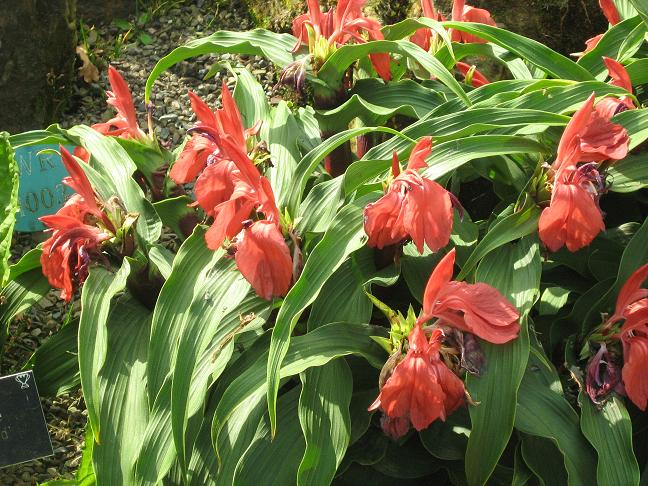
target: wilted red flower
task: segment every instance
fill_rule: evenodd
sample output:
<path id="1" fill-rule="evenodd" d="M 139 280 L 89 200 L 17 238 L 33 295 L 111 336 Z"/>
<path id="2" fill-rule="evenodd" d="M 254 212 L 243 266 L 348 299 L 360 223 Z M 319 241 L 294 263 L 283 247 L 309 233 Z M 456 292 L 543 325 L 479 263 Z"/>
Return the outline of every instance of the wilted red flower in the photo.
<path id="1" fill-rule="evenodd" d="M 111 238 L 115 230 L 112 223 L 97 204 L 96 197 L 87 177 L 75 159 L 65 148 L 60 146 L 62 160 L 70 176 L 62 181 L 78 193 L 71 197 L 55 215 L 44 216 L 39 219 L 52 231 L 50 238 L 44 242 L 40 259 L 43 273 L 53 287 L 61 289 L 61 298 L 67 301 L 71 299 L 76 287 L 84 282 L 87 276 L 91 256 L 103 241 Z"/>
<path id="2" fill-rule="evenodd" d="M 480 23 L 493 26 L 497 26 L 488 10 L 465 5 L 465 0 L 453 0 L 452 19 L 454 21 Z M 476 43 L 486 43 L 487 41 L 472 34 L 454 29 L 450 30 L 451 39 L 453 42 Z"/>
<path id="3" fill-rule="evenodd" d="M 383 430 L 394 439 L 405 434 L 409 428 L 409 423 L 417 430 L 422 430 L 438 419 L 444 420 L 464 402 L 465 388 L 463 383 L 445 364 L 440 358 L 439 352 L 444 331 L 438 329 L 434 329 L 428 341 L 420 324 L 416 324 L 408 337 L 409 348 L 405 357 L 395 368 L 392 374 L 381 389 L 378 398 L 369 406 L 369 411 L 380 409 L 387 415 L 383 423 Z"/>
<path id="4" fill-rule="evenodd" d="M 611 97 L 607 97 L 601 100 L 595 105 L 595 109 L 599 115 L 606 119 L 611 119 L 614 115 L 627 110 L 636 108 L 629 97 L 624 96 L 621 98 Z M 633 91 L 630 77 L 622 64 L 615 60 L 607 57 L 603 57 L 604 62 L 611 78 L 609 84 L 620 87 L 631 93 Z"/>
<path id="5" fill-rule="evenodd" d="M 580 162 L 598 162 L 608 160 L 619 160 L 624 158 L 628 153 L 629 137 L 627 131 L 623 126 L 613 123 L 594 109 L 595 93 L 592 93 L 580 109 L 575 113 L 565 129 L 558 147 L 556 161 L 551 165 L 556 174 L 563 167 L 574 165 Z"/>
<path id="6" fill-rule="evenodd" d="M 606 18 L 611 25 L 615 25 L 621 21 L 620 15 L 613 0 L 599 0 L 599 4 Z"/>
<path id="7" fill-rule="evenodd" d="M 457 62 L 455 66 L 464 77 L 467 83 L 471 85 L 476 88 L 483 86 L 491 83 L 481 72 L 477 70 L 475 66 L 462 62 Z"/>
<path id="8" fill-rule="evenodd" d="M 454 247 L 437 265 L 431 275 L 426 286 L 423 298 L 423 310 L 417 322 L 422 323 L 435 317 L 439 319 L 438 325 L 446 325 L 472 333 L 485 340 L 497 344 L 504 343 L 516 338 L 519 332 L 519 313 L 511 303 L 495 288 L 485 283 L 469 284 L 465 282 L 452 281 L 455 257 Z"/>
<path id="9" fill-rule="evenodd" d="M 277 224 L 269 221 L 257 221 L 246 225 L 237 238 L 235 260 L 239 270 L 260 297 L 269 300 L 276 296 L 285 296 L 290 287 L 292 276 L 292 261 L 288 247 Z"/>
<path id="10" fill-rule="evenodd" d="M 423 49 L 427 51 L 431 48 L 431 39 L 435 34 L 429 28 L 420 28 L 410 37 L 410 41 L 416 44 Z M 444 15 L 440 12 L 436 10 L 434 5 L 433 0 L 421 0 L 421 4 L 423 12 L 423 16 L 438 21 L 447 21 Z"/>
<path id="11" fill-rule="evenodd" d="M 292 28 L 294 36 L 299 39 L 296 49 L 303 43 L 308 44 L 311 53 L 318 57 L 320 62 L 324 61 L 333 50 L 327 48 L 326 52 L 319 52 L 322 45 L 320 39 L 325 39 L 328 46 L 335 47 L 343 45 L 353 40 L 360 43 L 367 42 L 361 33 L 366 32 L 370 40 L 383 40 L 380 22 L 363 15 L 362 9 L 366 0 L 339 0 L 335 10 L 331 9 L 327 12 L 322 12 L 318 0 L 307 0 L 308 12 L 299 16 L 293 20 Z M 391 79 L 389 54 L 385 53 L 370 54 L 371 61 L 378 75 L 386 81 Z M 310 39 L 308 28 L 314 33 L 314 37 Z"/>
<path id="12" fill-rule="evenodd" d="M 107 103 L 115 108 L 117 112 L 116 116 L 107 122 L 103 123 L 98 123 L 91 127 L 105 135 L 126 138 L 142 139 L 145 138 L 145 134 L 139 127 L 131 93 L 127 84 L 123 78 L 113 66 L 109 66 L 108 76 L 112 91 L 107 91 Z"/>
<path id="13" fill-rule="evenodd" d="M 556 176 L 553 186 L 549 206 L 542 211 L 539 222 L 539 237 L 548 249 L 555 252 L 564 245 L 573 252 L 588 245 L 605 227 L 602 213 L 598 205 L 598 197 L 603 188 L 602 179 L 593 163 L 578 167 L 572 166 L 564 167 Z"/>
<path id="14" fill-rule="evenodd" d="M 364 211 L 364 223 L 365 231 L 369 238 L 368 246 L 380 248 L 398 243 L 410 236 L 418 250 L 422 254 L 425 243 L 434 252 L 448 244 L 452 229 L 453 221 L 452 200 L 449 192 L 437 183 L 418 174 L 417 169 L 426 167 L 425 158 L 431 151 L 431 137 L 425 137 L 414 147 L 406 170 L 399 174 L 398 160 L 395 155 L 393 169 L 395 177 L 384 196 L 374 203 L 368 204 Z"/>

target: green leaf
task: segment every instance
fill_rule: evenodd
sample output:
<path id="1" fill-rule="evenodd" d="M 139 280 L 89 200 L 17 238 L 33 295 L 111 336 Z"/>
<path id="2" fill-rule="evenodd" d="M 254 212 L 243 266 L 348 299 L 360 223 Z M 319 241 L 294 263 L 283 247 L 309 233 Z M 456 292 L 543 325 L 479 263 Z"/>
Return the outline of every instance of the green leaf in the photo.
<path id="1" fill-rule="evenodd" d="M 84 435 L 84 444 L 82 448 L 82 455 L 81 462 L 75 476 L 76 481 L 75 486 L 93 486 L 96 484 L 96 480 L 94 472 L 92 459 L 94 446 L 93 434 L 90 426 L 88 422 Z"/>
<path id="2" fill-rule="evenodd" d="M 154 81 L 166 70 L 183 60 L 205 54 L 222 54 L 226 53 L 263 56 L 283 68 L 295 60 L 291 51 L 298 40 L 289 34 L 278 34 L 262 29 L 255 29 L 245 32 L 219 31 L 209 36 L 187 42 L 184 46 L 178 47 L 166 56 L 159 60 L 147 79 L 145 93 L 145 103 L 149 102 Z"/>
<path id="3" fill-rule="evenodd" d="M 522 434 L 521 453 L 524 461 L 542 486 L 550 486 L 554 484 L 564 485 L 568 484 L 567 472 L 565 468 L 562 456 L 555 443 L 548 439 L 531 435 Z"/>
<path id="4" fill-rule="evenodd" d="M 576 62 L 596 76 L 608 71 L 601 57 L 605 56 L 615 59 L 621 58 L 624 53 L 620 51 L 621 47 L 630 39 L 635 43 L 641 43 L 646 28 L 636 29 L 641 23 L 640 17 L 634 17 L 623 21 L 611 27 L 600 40 L 594 49 L 586 53 Z"/>
<path id="5" fill-rule="evenodd" d="M 640 480 L 639 467 L 633 451 L 633 442 L 632 425 L 630 417 L 622 401 L 616 396 L 611 397 L 602 407 L 598 408 L 592 403 L 588 396 L 581 391 L 578 399 L 581 410 L 580 424 L 584 435 L 596 450 L 598 454 L 597 479 L 597 484 L 601 486 L 630 485 L 638 485 Z"/>
<path id="6" fill-rule="evenodd" d="M 629 1 L 639 14 L 643 21 L 648 28 L 648 5 L 642 0 L 629 0 Z"/>
<path id="7" fill-rule="evenodd" d="M 260 121 L 264 122 L 261 128 L 262 139 L 266 139 L 263 134 L 267 131 L 267 126 L 270 119 L 271 111 L 269 103 L 262 85 L 260 84 L 252 73 L 246 69 L 242 68 L 232 70 L 236 77 L 236 84 L 233 95 L 234 99 L 243 119 L 243 124 L 245 128 L 250 128 Z"/>
<path id="8" fill-rule="evenodd" d="M 69 323 L 64 326 L 40 345 L 23 368 L 33 370 L 41 396 L 51 397 L 58 396 L 75 388 L 80 384 L 79 364 L 78 359 L 78 323 Z"/>
<path id="9" fill-rule="evenodd" d="M 288 350 L 292 331 L 302 313 L 317 297 L 326 281 L 350 254 L 362 246 L 367 239 L 364 232 L 362 212 L 366 204 L 376 198 L 377 194 L 370 194 L 353 202 L 342 208 L 321 241 L 315 247 L 306 261 L 302 274 L 286 296 L 277 316 L 271 342 L 267 368 L 268 390 L 268 404 L 271 423 L 274 424 L 276 409 L 276 398 L 279 386 L 279 374 L 282 362 Z"/>
<path id="10" fill-rule="evenodd" d="M 648 186 L 648 153 L 641 153 L 629 155 L 624 159 L 617 162 L 608 169 L 608 179 L 611 183 L 610 190 L 614 192 L 624 193 L 635 192 Z"/>
<path id="11" fill-rule="evenodd" d="M 280 398 L 278 419 L 283 431 L 275 437 L 272 436 L 269 422 L 267 415 L 259 426 L 253 441 L 239 461 L 235 474 L 233 484 L 244 486 L 256 486 L 260 484 L 271 486 L 282 486 L 294 483 L 300 458 L 303 454 L 304 446 L 304 441 L 297 418 L 297 410 L 299 395 L 299 388 L 294 388 Z M 281 460 L 276 459 L 281 456 Z"/>
<path id="12" fill-rule="evenodd" d="M 50 290 L 50 286 L 46 278 L 44 277 L 40 268 L 24 271 L 24 272 L 12 277 L 8 284 L 0 290 L 0 358 L 3 354 L 4 350 L 4 344 L 8 331 L 8 327 L 15 316 L 27 310 L 36 303 Z M 27 257 L 25 255 L 21 262 Z"/>
<path id="13" fill-rule="evenodd" d="M 114 296 L 125 288 L 127 278 L 130 272 L 130 264 L 125 258 L 120 269 L 114 274 L 102 267 L 92 267 L 84 284 L 81 295 L 81 312 L 78 339 L 78 350 L 79 368 L 82 388 L 90 422 L 96 442 L 101 444 L 100 412 L 101 403 L 100 372 L 107 356 L 108 342 L 107 323 L 111 305 L 111 301 Z"/>
<path id="14" fill-rule="evenodd" d="M 515 403 L 519 396 L 518 389 L 523 376 L 529 353 L 529 335 L 527 325 L 527 316 L 539 294 L 541 270 L 541 257 L 537 238 L 527 237 L 516 243 L 502 246 L 483 259 L 476 272 L 476 281 L 484 282 L 495 287 L 514 304 L 520 313 L 520 333 L 517 339 L 502 345 L 496 345 L 482 341 L 480 343 L 486 359 L 486 371 L 479 378 L 469 375 L 466 380 L 467 387 L 473 399 L 481 403 L 469 409 L 472 427 L 466 451 L 465 467 L 469 484 L 484 485 L 493 472 L 511 436 L 516 415 Z"/>
<path id="15" fill-rule="evenodd" d="M 438 179 L 467 163 L 476 159 L 507 154 L 526 153 L 541 153 L 546 151 L 545 147 L 537 142 L 526 137 L 507 135 L 476 135 L 440 143 L 434 147 L 431 155 L 427 158 L 428 168 L 421 173 L 424 177 L 434 180 Z M 361 184 L 386 172 L 390 165 L 390 161 L 384 160 L 361 160 L 352 164 L 345 173 L 345 192 L 349 194 L 358 188 Z"/>
<path id="16" fill-rule="evenodd" d="M 555 369 L 546 357 L 538 344 L 534 343 L 531 348 L 531 352 L 519 393 L 517 411 L 515 419 L 515 427 L 524 433 L 549 439 L 555 444 L 564 456 L 564 463 L 568 473 L 569 485 L 595 485 L 596 456 L 594 451 L 580 432 L 578 415 L 565 399 L 559 377 Z"/>
<path id="17" fill-rule="evenodd" d="M 427 118 L 411 125 L 404 129 L 402 133 L 408 137 L 416 139 L 426 135 L 432 135 L 436 144 L 450 140 L 459 139 L 483 132 L 505 129 L 514 129 L 536 125 L 540 128 L 547 126 L 565 126 L 569 121 L 569 117 L 553 113 L 537 110 L 501 108 L 474 108 L 472 109 L 436 117 Z M 369 150 L 362 159 L 369 160 L 391 160 L 392 151 L 396 150 L 401 158 L 408 156 L 412 144 L 407 139 L 395 137 Z M 435 146 L 433 153 L 439 148 Z"/>
<path id="18" fill-rule="evenodd" d="M 198 294 L 187 307 L 178 307 L 187 309 L 187 319 L 180 334 L 177 345 L 177 355 L 172 373 L 171 410 L 172 427 L 175 446 L 180 464 L 186 476 L 191 442 L 187 443 L 188 419 L 203 407 L 205 394 L 211 380 L 211 373 L 201 376 L 194 382 L 194 376 L 199 365 L 199 360 L 213 339 L 219 344 L 216 354 L 231 341 L 235 333 L 241 330 L 242 325 L 240 319 L 228 322 L 225 318 L 232 312 L 239 316 L 238 306 L 250 290 L 250 285 L 235 268 L 234 260 L 220 259 L 210 270 L 209 277 L 205 277 L 204 282 L 213 294 L 208 300 Z M 166 298 L 171 294 L 165 293 Z"/>
<path id="19" fill-rule="evenodd" d="M 318 146 L 314 148 L 303 157 L 299 162 L 293 174 L 291 185 L 293 189 L 289 195 L 288 206 L 291 214 L 296 214 L 297 210 L 302 199 L 302 195 L 311 174 L 325 157 L 339 146 L 347 142 L 353 138 L 369 133 L 376 132 L 382 132 L 389 133 L 393 135 L 401 135 L 398 131 L 385 127 L 362 127 L 347 130 L 337 133 Z"/>
<path id="20" fill-rule="evenodd" d="M 107 137 L 87 126 L 77 125 L 69 130 L 69 134 L 74 138 L 78 137 L 80 143 L 91 155 L 90 165 L 82 165 L 94 188 L 106 202 L 111 196 L 118 196 L 127 211 L 139 214 L 136 226 L 136 232 L 143 242 L 154 243 L 161 234 L 162 224 L 152 205 L 146 198 L 142 190 L 132 177 L 137 167 L 128 154 L 113 137 Z"/>
<path id="21" fill-rule="evenodd" d="M 540 215 L 540 210 L 535 205 L 525 210 L 516 212 L 503 218 L 492 227 L 478 244 L 470 255 L 457 277 L 458 281 L 470 273 L 476 264 L 493 250 L 507 243 L 530 234 L 536 231 L 538 222 Z"/>
<path id="22" fill-rule="evenodd" d="M 132 484 L 135 461 L 148 420 L 148 406 L 146 390 L 146 363 L 151 317 L 150 311 L 126 294 L 115 301 L 111 308 L 106 325 L 106 347 L 105 358 L 96 379 L 100 388 L 99 409 L 99 422 L 101 426 L 101 441 L 95 445 L 92 454 L 95 474 L 99 484 Z"/>
<path id="23" fill-rule="evenodd" d="M 570 290 L 562 287 L 557 287 L 555 286 L 546 288 L 542 294 L 538 310 L 540 315 L 556 315 L 564 306 L 569 298 Z"/>
<path id="24" fill-rule="evenodd" d="M 0 290 L 6 284 L 9 278 L 9 261 L 13 230 L 18 209 L 18 167 L 14 157 L 14 153 L 12 147 L 9 142 L 9 135 L 5 132 L 0 132 Z"/>
<path id="25" fill-rule="evenodd" d="M 142 32 L 138 35 L 138 39 L 141 44 L 146 46 L 152 44 L 154 41 L 153 37 L 152 37 L 148 34 L 144 32 Z"/>
<path id="26" fill-rule="evenodd" d="M 625 112 L 620 113 L 613 118 L 612 121 L 620 124 L 626 128 L 630 137 L 630 142 L 629 149 L 632 150 L 648 139 L 648 109 L 639 109 L 635 110 L 628 110 Z"/>
<path id="27" fill-rule="evenodd" d="M 153 204 L 153 205 L 163 224 L 171 229 L 179 238 L 184 239 L 193 231 L 194 224 L 200 220 L 195 207 L 190 206 L 194 201 L 186 195 L 182 195 L 174 198 L 167 198 Z"/>
<path id="28" fill-rule="evenodd" d="M 298 409 L 299 417 L 306 443 L 306 448 L 298 470 L 297 485 L 330 485 L 338 466 L 341 462 L 349 443 L 351 426 L 349 408 L 353 386 L 353 380 L 348 364 L 342 359 L 336 359 L 321 367 L 312 368 L 301 374 L 302 388 Z M 279 434 L 279 438 L 286 432 L 282 429 Z"/>
<path id="29" fill-rule="evenodd" d="M 539 42 L 509 31 L 489 25 L 475 23 L 447 21 L 442 23 L 444 27 L 451 28 L 470 33 L 500 46 L 519 56 L 523 59 L 536 66 L 553 77 L 581 81 L 594 79 L 591 73 L 568 58 L 552 50 Z"/>
<path id="30" fill-rule="evenodd" d="M 282 100 L 273 111 L 268 132 L 268 148 L 271 155 L 272 166 L 267 171 L 267 176 L 270 181 L 277 201 L 277 205 L 280 209 L 288 205 L 294 190 L 292 179 L 301 157 L 298 147 L 298 139 L 301 134 L 297 123 L 286 102 Z"/>
<path id="31" fill-rule="evenodd" d="M 375 367 L 381 367 L 385 359 L 385 354 L 381 347 L 370 338 L 375 335 L 385 335 L 384 328 L 363 324 L 331 323 L 318 328 L 304 335 L 293 338 L 286 353 L 279 371 L 279 379 L 296 375 L 310 368 L 324 365 L 333 359 L 351 354 L 362 356 Z M 218 404 L 212 427 L 212 437 L 216 447 L 224 424 L 239 407 L 244 406 L 249 398 L 261 391 L 265 392 L 270 389 L 266 376 L 266 367 L 269 353 L 266 351 L 260 355 L 252 365 L 240 372 L 228 387 Z"/>
<path id="32" fill-rule="evenodd" d="M 625 67 L 631 79 L 631 82 L 633 86 L 644 84 L 648 83 L 648 61 L 648 58 L 638 59 L 631 62 Z"/>
<path id="33" fill-rule="evenodd" d="M 353 62 L 370 54 L 382 52 L 400 54 L 420 64 L 429 74 L 434 76 L 451 90 L 466 106 L 470 106 L 471 102 L 461 86 L 441 62 L 418 46 L 408 41 L 402 40 L 396 41 L 378 40 L 359 44 L 349 44 L 341 46 L 330 56 L 319 70 L 317 76 L 331 87 L 337 86 L 341 83 L 344 74 Z"/>
<path id="34" fill-rule="evenodd" d="M 296 220 L 296 229 L 301 234 L 305 234 L 306 232 L 321 233 L 326 231 L 340 208 L 344 203 L 344 194 L 342 190 L 342 185 L 345 180 L 341 176 L 333 179 L 316 184 L 308 193 L 306 197 L 299 207 Z"/>

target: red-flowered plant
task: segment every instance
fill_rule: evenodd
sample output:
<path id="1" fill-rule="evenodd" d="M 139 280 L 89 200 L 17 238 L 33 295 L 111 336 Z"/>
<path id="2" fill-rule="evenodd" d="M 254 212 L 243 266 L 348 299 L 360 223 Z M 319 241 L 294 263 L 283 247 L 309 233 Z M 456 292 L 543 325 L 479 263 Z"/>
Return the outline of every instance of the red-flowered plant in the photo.
<path id="1" fill-rule="evenodd" d="M 521 35 L 499 28 L 489 11 L 456 0 L 445 14 L 430 0 L 422 0 L 422 17 L 384 26 L 363 11 L 364 0 L 342 0 L 326 12 L 313 0 L 294 21 L 292 36 L 258 29 L 248 32 L 219 32 L 172 50 L 153 70 L 143 97 L 147 113 L 138 113 L 125 80 L 110 67 L 108 102 L 118 113 L 106 123 L 0 136 L 0 246 L 5 255 L 18 198 L 14 148 L 56 142 L 70 177 L 62 181 L 76 192 L 56 213 L 43 217 L 47 240 L 12 267 L 2 260 L 0 314 L 9 317 L 33 304 L 51 285 L 71 305 L 80 292 L 81 310 L 31 358 L 40 389 L 48 396 L 81 384 L 88 415 L 88 442 L 81 469 L 101 484 L 469 484 L 567 484 L 638 485 L 645 481 L 648 395 L 648 204 L 646 77 L 646 10 L 638 0 L 599 2 L 611 29 L 590 41 L 577 62 Z M 210 107 L 194 93 L 187 94 L 196 118 L 183 141 L 174 147 L 155 139 L 154 83 L 164 70 L 191 57 L 227 53 L 269 57 L 284 88 L 274 91 L 272 104 L 251 71 L 222 63 L 233 83 L 220 85 L 220 108 Z"/>

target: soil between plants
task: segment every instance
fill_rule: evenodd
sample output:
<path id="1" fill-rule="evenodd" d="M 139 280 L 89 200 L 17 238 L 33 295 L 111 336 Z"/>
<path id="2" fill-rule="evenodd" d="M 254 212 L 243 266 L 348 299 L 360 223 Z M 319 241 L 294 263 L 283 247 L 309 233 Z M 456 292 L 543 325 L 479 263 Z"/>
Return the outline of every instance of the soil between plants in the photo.
<path id="1" fill-rule="evenodd" d="M 123 76 L 131 88 L 141 127 L 146 128 L 146 109 L 143 99 L 146 79 L 158 60 L 176 47 L 191 39 L 206 36 L 218 30 L 247 30 L 253 26 L 244 9 L 235 5 L 218 7 L 218 1 L 173 1 L 174 8 L 155 12 L 150 20 L 136 32 L 148 34 L 153 41 L 146 46 L 137 41 L 125 45 L 118 56 L 108 60 L 100 55 L 100 59 L 115 66 Z M 235 78 L 221 71 L 208 81 L 203 79 L 215 62 L 228 61 L 233 67 L 246 68 L 262 83 L 269 98 L 277 100 L 272 88 L 276 81 L 276 73 L 272 64 L 261 57 L 224 55 L 220 56 L 208 55 L 182 62 L 164 74 L 155 82 L 152 97 L 156 135 L 166 147 L 174 148 L 181 144 L 195 117 L 190 107 L 187 91 L 192 90 L 214 108 L 219 106 L 220 88 L 223 79 L 232 89 Z M 52 441 L 54 456 L 0 469 L 0 486 L 22 486 L 39 484 L 56 479 L 73 479 L 81 458 L 87 414 L 80 389 L 55 397 L 42 397 L 41 401 Z M 3 355 L 0 360 L 0 375 L 7 375 L 19 371 L 35 350 L 49 337 L 58 331 L 71 304 L 74 318 L 78 319 L 79 307 L 78 296 L 69 305 L 58 298 L 59 290 L 51 290 L 47 296 L 11 324 Z M 79 124 L 91 125 L 114 117 L 114 110 L 105 104 L 105 91 L 109 89 L 106 66 L 102 66 L 99 82 L 88 84 L 79 77 L 74 88 L 70 107 L 59 123 L 66 128 Z M 12 260 L 16 261 L 25 253 L 47 237 L 44 233 L 15 233 L 12 248 Z M 95 23 L 95 31 L 105 52 L 124 31 L 112 23 L 103 25 Z M 134 16 L 128 20 L 133 23 L 137 22 Z"/>

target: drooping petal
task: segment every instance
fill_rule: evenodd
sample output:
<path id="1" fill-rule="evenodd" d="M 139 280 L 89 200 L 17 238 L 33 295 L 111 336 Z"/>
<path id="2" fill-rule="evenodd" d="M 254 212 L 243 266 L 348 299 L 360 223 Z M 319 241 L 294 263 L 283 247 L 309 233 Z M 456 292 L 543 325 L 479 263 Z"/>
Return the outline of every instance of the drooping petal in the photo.
<path id="1" fill-rule="evenodd" d="M 218 146 L 212 141 L 207 138 L 195 133 L 190 140 L 185 145 L 182 151 L 173 165 L 168 176 L 180 185 L 194 180 L 207 164 L 210 156 L 218 154 Z"/>
<path id="2" fill-rule="evenodd" d="M 258 295 L 266 300 L 270 300 L 276 296 L 284 296 L 288 291 L 292 278 L 292 262 L 289 250 L 281 233 L 276 224 L 268 221 L 258 221 L 243 230 L 242 239 L 237 244 L 235 260 L 240 272 L 253 287 Z"/>
<path id="3" fill-rule="evenodd" d="M 452 12 L 452 21 L 458 21 L 480 23 L 493 26 L 497 26 L 488 10 L 472 7 L 465 4 L 465 0 L 454 0 Z M 455 42 L 474 43 L 486 43 L 487 41 L 472 34 L 454 29 L 450 30 L 451 40 Z"/>
<path id="4" fill-rule="evenodd" d="M 644 412 L 648 405 L 648 337 L 641 335 L 637 335 L 624 342 L 624 365 L 622 371 L 622 375 L 625 388 L 628 398 L 639 408 Z"/>
<path id="5" fill-rule="evenodd" d="M 214 208 L 229 199 L 234 191 L 235 185 L 235 175 L 238 170 L 234 164 L 230 161 L 222 161 L 210 165 L 203 171 L 196 181 L 194 188 L 197 203 L 208 215 L 213 216 Z"/>
<path id="6" fill-rule="evenodd" d="M 209 249 L 214 250 L 218 249 L 223 243 L 226 238 L 231 239 L 239 233 L 243 228 L 243 222 L 248 219 L 257 202 L 249 187 L 239 185 L 229 200 L 222 203 L 215 207 L 213 211 L 214 219 L 213 223 L 207 231 L 205 235 L 206 244 Z"/>
<path id="7" fill-rule="evenodd" d="M 519 333 L 519 314 L 515 307 L 495 288 L 484 283 L 469 284 L 465 282 L 456 282 L 452 281 L 445 285 L 437 296 L 437 302 L 433 304 L 432 315 L 440 318 L 442 322 L 446 321 L 454 327 L 474 334 L 487 341 L 497 344 L 501 344 L 515 339 Z"/>
<path id="8" fill-rule="evenodd" d="M 388 191 L 387 194 L 375 202 L 367 205 L 364 210 L 364 226 L 365 232 L 369 238 L 366 245 L 380 249 L 386 246 L 398 243 L 404 240 L 408 236 L 402 224 L 401 212 L 404 199 L 404 195 L 397 191 Z"/>
<path id="9" fill-rule="evenodd" d="M 438 349 L 441 333 L 434 333 L 429 346 L 425 341 L 424 334 L 420 326 L 416 325 L 409 336 L 410 348 L 406 356 L 395 368 L 392 374 L 382 388 L 378 397 L 368 410 L 380 408 L 390 420 L 409 420 L 414 428 L 419 431 L 425 429 L 434 421 L 438 419 L 444 420 L 463 403 L 465 395 L 464 383 L 440 360 Z M 388 428 L 387 432 L 396 437 L 404 434 L 407 430 L 402 423 L 397 421 L 396 426 Z"/>
<path id="10" fill-rule="evenodd" d="M 417 170 L 429 167 L 428 166 L 425 160 L 430 154 L 432 151 L 432 137 L 428 136 L 422 138 L 413 148 L 409 158 L 407 169 L 413 170 Z"/>
<path id="11" fill-rule="evenodd" d="M 83 203 L 87 206 L 88 211 L 100 218 L 103 216 L 96 202 L 96 198 L 94 190 L 91 185 L 89 180 L 81 167 L 72 154 L 61 145 L 59 148 L 64 166 L 70 176 L 63 179 L 63 182 L 83 197 Z"/>
<path id="12" fill-rule="evenodd" d="M 579 135 L 585 128 L 589 120 L 594 107 L 595 93 L 592 93 L 582 106 L 576 111 L 564 131 L 559 143 L 556 160 L 552 166 L 557 173 L 561 167 L 576 164 L 580 159 L 580 139 Z"/>
<path id="13" fill-rule="evenodd" d="M 612 79 L 611 84 L 622 88 L 631 93 L 632 93 L 632 85 L 630 77 L 625 68 L 622 64 L 615 60 L 611 58 L 604 56 L 603 59 L 606 66 L 608 70 L 609 75 Z"/>
<path id="14" fill-rule="evenodd" d="M 626 157 L 629 149 L 629 136 L 627 130 L 621 125 L 613 123 L 608 119 L 604 117 L 595 109 L 591 114 L 588 122 L 585 128 L 580 134 L 580 143 L 579 148 L 580 154 L 579 161 L 596 162 L 608 160 L 620 160 Z"/>
<path id="15" fill-rule="evenodd" d="M 444 188 L 434 181 L 420 177 L 417 173 L 407 170 L 394 180 L 393 187 L 401 191 L 405 191 L 405 201 L 402 212 L 402 224 L 407 234 L 411 237 L 419 252 L 423 253 L 425 243 L 433 251 L 437 251 L 448 244 L 453 225 L 453 214 L 452 203 L 449 193 Z"/>
<path id="16" fill-rule="evenodd" d="M 569 176 L 565 172 L 565 177 L 557 180 L 553 187 L 550 205 L 542 211 L 539 222 L 539 237 L 548 249 L 555 252 L 564 245 L 573 252 L 588 245 L 598 234 L 605 229 L 601 212 L 591 193 L 577 182 L 571 181 Z M 565 171 L 570 171 L 575 169 L 566 168 Z"/>
<path id="17" fill-rule="evenodd" d="M 423 309 L 422 314 L 418 321 L 420 323 L 424 322 L 432 317 L 432 312 L 438 296 L 441 289 L 451 281 L 454 269 L 456 251 L 454 247 L 439 261 L 429 278 L 423 296 Z"/>
<path id="18" fill-rule="evenodd" d="M 635 302 L 648 296 L 648 289 L 642 288 L 642 284 L 648 279 L 648 263 L 635 270 L 622 287 L 618 295 L 615 311 L 615 315 L 618 319 L 622 317 L 626 308 Z M 611 322 L 617 319 L 610 318 Z"/>
<path id="19" fill-rule="evenodd" d="M 621 21 L 620 15 L 613 0 L 599 0 L 599 4 L 604 14 L 608 21 L 611 25 L 615 25 Z"/>
<path id="20" fill-rule="evenodd" d="M 209 107 L 198 95 L 191 91 L 189 91 L 188 94 L 192 110 L 196 115 L 197 118 L 200 123 L 210 126 L 216 126 L 217 122 L 216 114 L 212 111 Z"/>

